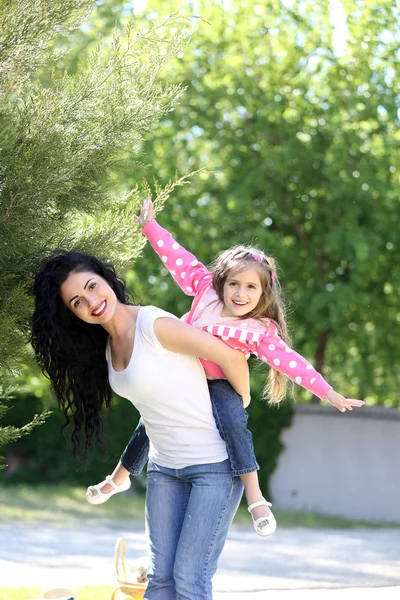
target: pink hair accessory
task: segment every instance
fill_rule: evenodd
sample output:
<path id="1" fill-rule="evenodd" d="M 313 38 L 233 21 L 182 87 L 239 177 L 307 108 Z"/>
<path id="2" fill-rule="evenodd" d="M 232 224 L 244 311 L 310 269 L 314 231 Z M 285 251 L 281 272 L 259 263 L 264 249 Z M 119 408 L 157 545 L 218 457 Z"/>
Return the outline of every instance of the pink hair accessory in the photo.
<path id="1" fill-rule="evenodd" d="M 263 259 L 261 255 L 256 253 L 252 253 L 251 255 L 254 260 L 257 261 L 262 261 Z M 270 271 L 271 281 L 273 283 L 275 279 L 275 275 L 274 271 Z M 266 261 L 270 266 L 270 264 L 267 258 Z"/>
<path id="2" fill-rule="evenodd" d="M 256 253 L 252 253 L 251 255 L 254 260 L 256 261 L 260 261 L 262 260 L 262 256 Z M 275 279 L 275 275 L 274 271 L 271 271 L 270 274 L 271 278 L 271 282 L 273 283 Z M 269 262 L 267 258 L 266 261 L 269 265 Z"/>

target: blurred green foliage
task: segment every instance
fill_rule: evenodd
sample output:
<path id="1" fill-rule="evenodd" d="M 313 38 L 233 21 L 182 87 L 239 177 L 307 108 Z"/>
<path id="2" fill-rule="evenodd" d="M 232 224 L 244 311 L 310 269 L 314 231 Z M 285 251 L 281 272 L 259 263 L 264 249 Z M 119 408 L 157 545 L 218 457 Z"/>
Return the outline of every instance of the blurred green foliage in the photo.
<path id="1" fill-rule="evenodd" d="M 30 420 L 34 414 L 45 408 L 53 411 L 44 424 L 16 443 L 7 445 L 5 449 L 8 466 L 3 475 L 4 481 L 10 481 L 14 483 L 24 482 L 33 484 L 71 482 L 78 484 L 89 485 L 97 483 L 112 471 L 139 419 L 139 414 L 130 402 L 116 397 L 113 408 L 104 415 L 105 427 L 105 442 L 103 446 L 96 442 L 92 453 L 87 456 L 83 455 L 75 462 L 68 442 L 71 432 L 68 428 L 64 430 L 65 441 L 63 441 L 61 433 L 64 422 L 63 416 L 56 406 L 52 396 L 47 389 L 41 390 L 36 382 L 36 395 L 29 393 L 18 393 L 14 401 L 8 419 L 13 426 L 20 427 Z M 141 489 L 143 485 L 141 477 L 137 483 L 137 488 Z"/>

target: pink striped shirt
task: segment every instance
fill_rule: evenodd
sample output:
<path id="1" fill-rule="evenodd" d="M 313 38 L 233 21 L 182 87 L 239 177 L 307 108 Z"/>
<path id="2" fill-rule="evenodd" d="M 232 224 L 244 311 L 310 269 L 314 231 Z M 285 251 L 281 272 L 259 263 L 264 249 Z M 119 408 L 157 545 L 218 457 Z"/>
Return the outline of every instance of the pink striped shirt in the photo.
<path id="1" fill-rule="evenodd" d="M 204 330 L 221 339 L 232 348 L 241 350 L 248 359 L 253 354 L 274 369 L 284 374 L 289 378 L 321 399 L 332 388 L 307 360 L 290 348 L 280 336 L 277 325 L 271 320 L 263 318 L 263 323 L 251 318 L 243 319 L 220 316 L 223 306 L 212 284 L 212 273 L 192 254 L 175 241 L 169 232 L 164 229 L 153 219 L 143 228 L 143 232 L 160 258 L 179 286 L 188 295 L 194 297 L 191 309 L 187 314 L 183 315 L 182 320 Z M 224 374 L 217 364 L 201 358 L 206 374 L 212 378 L 224 378 Z"/>

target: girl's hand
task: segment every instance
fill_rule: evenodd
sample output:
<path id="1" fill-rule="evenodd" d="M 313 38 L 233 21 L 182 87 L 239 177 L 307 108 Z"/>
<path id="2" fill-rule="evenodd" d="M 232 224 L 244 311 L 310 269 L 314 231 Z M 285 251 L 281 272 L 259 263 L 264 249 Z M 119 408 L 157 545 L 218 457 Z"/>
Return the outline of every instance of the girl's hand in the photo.
<path id="1" fill-rule="evenodd" d="M 251 401 L 251 398 L 249 393 L 248 395 L 243 397 L 243 404 L 244 408 L 247 408 L 249 405 Z"/>
<path id="2" fill-rule="evenodd" d="M 139 224 L 142 228 L 149 222 L 153 219 L 154 215 L 154 207 L 150 197 L 149 197 L 144 200 L 143 205 L 140 205 L 140 215 L 135 217 L 135 219 Z"/>
<path id="3" fill-rule="evenodd" d="M 335 406 L 339 411 L 344 412 L 347 410 L 352 410 L 353 407 L 360 407 L 364 405 L 364 401 L 359 400 L 355 399 L 347 399 L 342 396 L 336 392 L 332 389 L 325 394 L 324 400 L 328 401 L 331 405 Z"/>

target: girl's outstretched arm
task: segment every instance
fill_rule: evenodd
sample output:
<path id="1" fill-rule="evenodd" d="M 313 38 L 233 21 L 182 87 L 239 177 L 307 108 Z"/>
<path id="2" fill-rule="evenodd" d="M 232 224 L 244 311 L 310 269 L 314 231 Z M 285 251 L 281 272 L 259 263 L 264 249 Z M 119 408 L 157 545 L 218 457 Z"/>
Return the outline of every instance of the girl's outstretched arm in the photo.
<path id="1" fill-rule="evenodd" d="M 364 401 L 345 398 L 333 390 L 331 385 L 325 381 L 325 380 L 306 359 L 289 347 L 282 339 L 275 324 L 271 323 L 266 332 L 257 343 L 257 349 L 252 352 L 261 360 L 266 363 L 272 368 L 284 374 L 291 380 L 312 393 L 322 400 L 326 400 L 342 412 L 348 410 L 352 410 L 352 407 L 360 407 L 364 405 Z"/>
<path id="2" fill-rule="evenodd" d="M 185 294 L 191 296 L 195 296 L 200 282 L 205 279 L 211 281 L 212 275 L 204 265 L 198 261 L 196 257 L 176 242 L 169 232 L 161 227 L 154 219 L 154 211 L 153 204 L 150 198 L 147 198 L 141 206 L 140 215 L 135 217 L 137 222 L 141 225 L 144 234 L 147 238 L 155 251 L 176 282 Z"/>
<path id="3" fill-rule="evenodd" d="M 246 408 L 250 402 L 250 388 L 249 371 L 246 359 L 241 351 L 232 349 L 223 342 L 210 334 L 198 329 L 179 320 L 166 317 L 158 317 L 154 323 L 154 333 L 163 347 L 171 351 L 207 359 L 212 361 L 220 366 L 229 382 L 235 390 L 243 399 L 243 403 Z"/>

